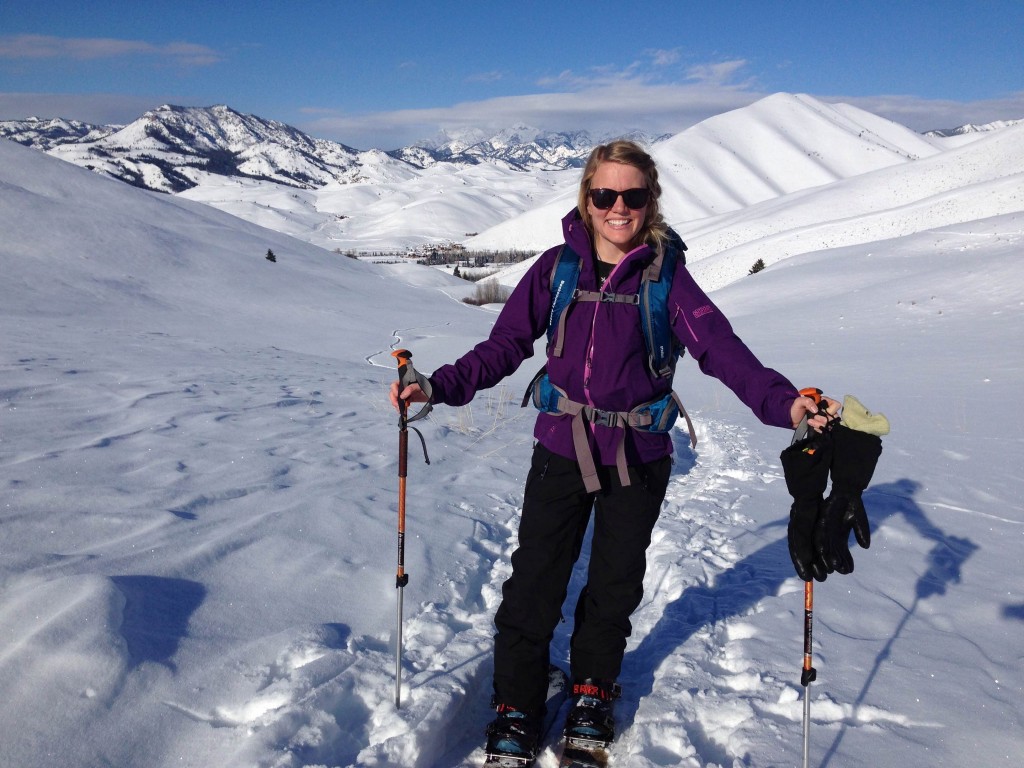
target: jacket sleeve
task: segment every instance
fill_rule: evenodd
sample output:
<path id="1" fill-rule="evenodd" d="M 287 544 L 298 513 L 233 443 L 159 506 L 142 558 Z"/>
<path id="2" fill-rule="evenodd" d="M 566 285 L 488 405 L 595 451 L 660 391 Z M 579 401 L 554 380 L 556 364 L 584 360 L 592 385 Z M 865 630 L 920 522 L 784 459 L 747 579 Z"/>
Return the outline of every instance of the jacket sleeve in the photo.
<path id="1" fill-rule="evenodd" d="M 488 337 L 453 363 L 438 368 L 430 377 L 433 402 L 454 406 L 459 406 L 470 402 L 478 391 L 492 387 L 517 370 L 523 361 L 533 355 L 534 341 L 546 331 L 550 304 L 550 275 L 558 248 L 545 253 L 533 264 L 518 284 L 500 313 Z"/>
<path id="2" fill-rule="evenodd" d="M 792 428 L 790 410 L 792 402 L 799 394 L 791 382 L 780 373 L 763 365 L 736 334 L 727 318 L 696 283 L 686 268 L 680 265 L 674 278 L 669 303 L 670 319 L 675 335 L 697 361 L 703 373 L 720 379 L 765 425 Z"/>

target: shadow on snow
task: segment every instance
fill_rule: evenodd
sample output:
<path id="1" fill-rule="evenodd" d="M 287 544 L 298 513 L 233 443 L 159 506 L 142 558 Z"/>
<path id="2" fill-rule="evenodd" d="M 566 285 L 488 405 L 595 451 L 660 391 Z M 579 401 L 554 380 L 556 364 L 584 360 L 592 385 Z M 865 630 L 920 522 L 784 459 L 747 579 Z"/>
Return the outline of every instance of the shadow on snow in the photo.
<path id="1" fill-rule="evenodd" d="M 786 541 L 784 537 L 752 553 L 718 575 L 713 584 L 689 586 L 679 598 L 667 605 L 657 624 L 624 659 L 623 675 L 629 682 L 629 701 L 623 700 L 616 714 L 621 726 L 628 727 L 634 719 L 639 701 L 652 692 L 656 671 L 671 654 L 703 627 L 714 626 L 717 622 L 749 613 L 764 598 L 777 594 L 783 582 L 794 577 Z M 949 586 L 960 581 L 961 567 L 978 547 L 968 539 L 947 534 L 931 522 L 913 499 L 921 485 L 912 480 L 904 479 L 891 483 L 873 486 L 862 495 L 874 530 L 891 516 L 901 515 L 921 537 L 932 544 L 926 556 L 926 568 L 916 582 L 914 600 L 878 654 L 856 701 L 858 706 L 863 703 L 874 680 L 906 625 L 914 615 L 921 601 L 944 594 Z M 848 727 L 844 723 L 820 765 L 824 768 L 836 753 Z M 1021 618 L 1020 606 L 1007 608 L 1007 615 Z M 784 527 L 787 520 L 781 520 L 765 527 Z M 795 661 L 795 678 L 799 670 Z M 687 472 L 685 466 L 676 471 Z M 799 662 L 799 652 L 793 656 Z"/>
<path id="2" fill-rule="evenodd" d="M 134 668 L 147 661 L 163 664 L 174 670 L 173 658 L 182 639 L 187 636 L 189 619 L 206 597 L 206 587 L 196 582 L 182 579 L 140 575 L 142 576 L 114 576 L 111 580 L 125 598 L 121 630 Z"/>

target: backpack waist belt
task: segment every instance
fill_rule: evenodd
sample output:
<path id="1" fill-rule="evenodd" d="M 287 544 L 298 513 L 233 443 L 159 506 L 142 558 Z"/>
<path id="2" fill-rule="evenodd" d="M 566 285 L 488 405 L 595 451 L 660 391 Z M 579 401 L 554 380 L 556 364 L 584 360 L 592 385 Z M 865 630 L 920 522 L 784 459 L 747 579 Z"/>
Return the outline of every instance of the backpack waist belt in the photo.
<path id="1" fill-rule="evenodd" d="M 616 450 L 616 465 L 621 486 L 630 486 L 630 481 L 625 454 L 625 428 L 629 427 L 641 431 L 656 433 L 668 433 L 681 413 L 686 421 L 692 446 L 696 447 L 697 441 L 694 427 L 677 394 L 673 391 L 660 398 L 637 406 L 629 411 L 608 411 L 571 400 L 562 389 L 551 383 L 547 374 L 543 371 L 530 386 L 522 405 L 530 401 L 542 412 L 572 416 L 572 431 L 574 447 L 586 490 L 591 493 L 601 489 L 595 461 L 589 445 L 586 422 L 600 426 L 623 429 Z"/>

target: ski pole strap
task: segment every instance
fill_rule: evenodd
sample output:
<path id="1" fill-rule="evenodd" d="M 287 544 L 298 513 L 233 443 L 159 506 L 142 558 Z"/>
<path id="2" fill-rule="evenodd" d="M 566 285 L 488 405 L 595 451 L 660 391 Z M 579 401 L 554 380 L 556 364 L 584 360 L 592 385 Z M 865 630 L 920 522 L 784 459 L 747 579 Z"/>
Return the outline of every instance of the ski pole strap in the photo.
<path id="1" fill-rule="evenodd" d="M 415 427 L 409 427 L 414 431 L 418 437 L 420 441 L 424 457 L 425 462 L 428 466 L 430 463 L 429 457 L 428 455 L 425 440 L 421 432 Z"/>

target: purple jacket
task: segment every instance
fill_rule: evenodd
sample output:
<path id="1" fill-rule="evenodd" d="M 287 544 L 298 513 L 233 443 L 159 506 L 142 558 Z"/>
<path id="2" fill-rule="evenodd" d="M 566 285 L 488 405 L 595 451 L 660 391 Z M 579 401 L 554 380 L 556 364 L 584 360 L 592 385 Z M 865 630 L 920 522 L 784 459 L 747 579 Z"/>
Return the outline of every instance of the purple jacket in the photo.
<path id="1" fill-rule="evenodd" d="M 566 323 L 563 356 L 547 360 L 548 377 L 573 400 L 611 411 L 626 411 L 669 392 L 671 383 L 654 377 L 648 369 L 639 309 L 631 304 L 590 302 L 570 304 Z M 697 284 L 683 264 L 678 264 L 669 297 L 670 322 L 676 336 L 704 373 L 720 379 L 765 424 L 789 428 L 791 402 L 799 393 L 783 375 L 762 365 L 733 331 L 729 322 Z M 442 366 L 431 375 L 432 401 L 456 406 L 468 403 L 479 390 L 494 386 L 533 354 L 534 341 L 546 333 L 551 305 L 550 282 L 560 247 L 544 252 L 523 277 L 496 320 L 489 336 L 453 364 Z M 582 259 L 578 288 L 599 290 L 590 236 L 576 208 L 563 219 L 564 240 Z M 644 244 L 625 256 L 607 279 L 603 290 L 616 293 L 638 293 L 644 268 L 655 255 L 650 247 Z M 556 454 L 575 459 L 570 416 L 538 412 L 534 434 L 538 441 Z M 672 453 L 672 441 L 668 435 L 626 429 L 626 455 L 629 465 L 652 461 Z M 591 448 L 598 464 L 614 466 L 622 429 L 595 425 L 591 426 Z"/>

